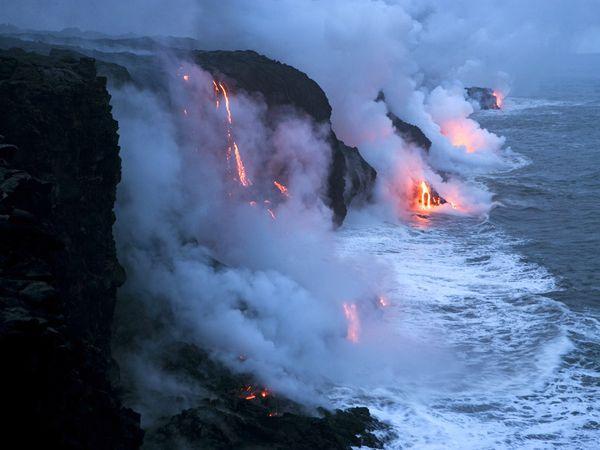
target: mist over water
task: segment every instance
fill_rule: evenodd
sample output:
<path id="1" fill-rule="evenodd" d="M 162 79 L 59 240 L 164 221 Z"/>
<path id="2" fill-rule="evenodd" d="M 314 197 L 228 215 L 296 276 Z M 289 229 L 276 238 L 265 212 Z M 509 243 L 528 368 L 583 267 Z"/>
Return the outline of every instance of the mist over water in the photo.
<path id="1" fill-rule="evenodd" d="M 132 404 L 147 424 L 174 396 L 192 400 L 197 393 L 163 375 L 152 362 L 153 353 L 166 342 L 179 340 L 210 348 L 211 355 L 236 371 L 250 371 L 274 391 L 313 406 L 367 405 L 396 435 L 389 448 L 596 448 L 600 433 L 600 232 L 600 167 L 599 156 L 600 84 L 580 77 L 540 80 L 543 72 L 575 60 L 573 50 L 600 51 L 594 2 L 532 2 L 508 1 L 499 10 L 496 2 L 385 1 L 279 2 L 196 2 L 181 0 L 167 10 L 159 2 L 126 4 L 108 1 L 89 9 L 74 1 L 59 2 L 48 16 L 31 15 L 39 1 L 10 4 L 5 17 L 21 26 L 56 28 L 78 26 L 115 34 L 174 34 L 194 37 L 207 49 L 253 49 L 299 68 L 321 85 L 332 105 L 332 128 L 348 145 L 355 145 L 379 174 L 371 206 L 352 209 L 341 230 L 331 229 L 331 213 L 322 200 L 329 159 L 326 127 L 290 110 L 268 123 L 265 103 L 240 91 L 231 95 L 235 136 L 252 187 L 241 188 L 224 161 L 226 112 L 216 108 L 211 76 L 168 53 L 159 55 L 170 78 L 169 103 L 151 93 L 129 88 L 112 91 L 114 112 L 120 124 L 123 165 L 115 231 L 121 260 L 129 274 L 120 296 L 142 299 L 149 317 L 159 323 L 120 364 L 137 388 Z M 483 112 L 464 97 L 464 87 L 475 84 L 500 89 L 508 95 L 504 110 Z M 421 128 L 433 144 L 428 153 L 395 134 L 388 111 Z M 426 180 L 448 203 L 424 214 L 415 207 L 415 186 Z M 350 339 L 348 307 L 357 308 L 359 339 Z M 282 172 L 291 197 L 283 198 L 272 185 Z M 599 60 L 590 57 L 586 71 L 593 74 Z M 384 296 L 389 305 L 379 308 L 377 297 Z M 585 31 L 572 38 L 574 24 Z M 382 91 L 386 102 L 374 101 Z M 191 77 L 183 84 L 181 70 Z"/>
<path id="2" fill-rule="evenodd" d="M 600 98 L 597 81 L 564 79 L 545 82 L 541 90 L 529 97 L 509 98 L 505 111 L 480 112 L 476 119 L 492 131 L 504 135 L 515 153 L 520 154 L 513 169 L 480 177 L 494 192 L 498 204 L 486 220 L 442 218 L 400 226 L 385 223 L 375 227 L 363 226 L 361 220 L 347 222 L 338 241 L 343 254 L 366 249 L 395 269 L 397 283 L 390 293 L 391 304 L 386 319 L 395 324 L 405 341 L 424 337 L 447 350 L 454 367 L 422 378 L 375 390 L 340 389 L 333 397 L 341 406 L 366 402 L 397 427 L 398 437 L 391 448 L 596 448 L 600 432 L 600 330 L 599 263 L 595 253 L 599 246 L 600 209 L 589 201 L 600 193 L 600 164 L 597 159 L 599 138 L 595 125 L 600 117 Z"/>

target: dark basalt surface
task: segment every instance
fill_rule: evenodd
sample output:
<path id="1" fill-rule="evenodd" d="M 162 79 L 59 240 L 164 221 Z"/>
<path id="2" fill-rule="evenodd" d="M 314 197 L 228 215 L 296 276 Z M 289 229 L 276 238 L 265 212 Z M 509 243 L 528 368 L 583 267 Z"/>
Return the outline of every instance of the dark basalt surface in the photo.
<path id="1" fill-rule="evenodd" d="M 124 282 L 124 272 L 117 261 L 112 231 L 116 187 L 121 175 L 116 121 L 112 118 L 105 78 L 97 76 L 96 61 L 62 49 L 44 57 L 20 50 L 0 51 L 0 247 L 0 348 L 4 359 L 0 380 L 5 417 L 3 422 L 4 440 L 18 442 L 20 448 L 125 449 L 141 447 L 143 438 L 139 415 L 123 406 L 114 385 L 119 384 L 118 369 L 111 356 L 111 334 L 117 287 Z M 182 443 L 191 448 L 347 449 L 357 445 L 382 446 L 372 431 L 384 428 L 363 408 L 332 412 L 307 410 L 283 398 L 252 402 L 239 398 L 239 387 L 252 381 L 250 375 L 233 375 L 200 350 L 184 345 L 171 349 L 162 360 L 165 370 L 181 373 L 198 384 L 200 394 L 193 407 L 161 419 L 149 430 L 145 445 L 151 448 L 173 448 Z M 347 205 L 355 197 L 366 194 L 376 175 L 355 150 L 346 146 L 331 134 L 334 153 L 330 182 L 331 205 L 340 221 Z M 318 119 L 329 117 L 330 108 L 320 88 L 304 76 L 295 73 L 289 77 L 300 85 L 292 88 L 283 82 L 279 96 L 269 97 L 268 102 L 294 102 L 300 96 L 315 97 L 293 106 Z M 101 68 L 127 82 L 136 77 L 109 60 Z M 260 55 L 248 52 L 248 57 L 263 59 Z M 269 417 L 275 406 L 278 415 Z"/>
<path id="2" fill-rule="evenodd" d="M 298 111 L 305 113 L 318 123 L 327 123 L 330 127 L 331 107 L 325 94 L 319 85 L 302 72 L 288 65 L 270 59 L 253 51 L 195 51 L 192 59 L 203 68 L 218 77 L 224 77 L 235 81 L 236 87 L 250 93 L 259 93 L 269 107 L 292 106 Z M 368 200 L 376 179 L 376 172 L 362 157 L 357 149 L 344 145 L 331 129 L 328 140 L 332 149 L 331 165 L 328 180 L 326 201 L 333 211 L 335 224 L 341 224 L 346 216 L 348 206 L 354 201 L 358 202 Z"/>
<path id="3" fill-rule="evenodd" d="M 464 89 L 466 90 L 467 98 L 476 102 L 477 102 L 482 110 L 489 110 L 491 109 L 496 110 L 500 109 L 499 105 L 498 105 L 496 96 L 493 94 L 493 90 L 489 88 L 477 87 L 468 87 Z"/>
<path id="4" fill-rule="evenodd" d="M 202 390 L 204 394 L 196 401 L 196 405 L 171 416 L 165 416 L 148 429 L 144 445 L 147 449 L 179 448 L 194 449 L 230 449 L 249 450 L 270 449 L 323 450 L 348 449 L 352 446 L 367 446 L 373 448 L 381 448 L 384 442 L 372 432 L 379 430 L 386 434 L 387 428 L 371 416 L 367 408 L 355 408 L 330 412 L 323 409 L 308 411 L 296 403 L 272 393 L 263 398 L 259 395 L 251 399 L 244 398 L 247 394 L 243 387 L 251 386 L 260 392 L 261 387 L 253 382 L 249 374 L 233 374 L 221 365 L 211 360 L 205 352 L 190 344 L 175 343 L 164 350 L 162 369 L 164 375 L 175 375 L 195 391 Z"/>
<path id="5" fill-rule="evenodd" d="M 430 139 L 426 137 L 426 136 L 420 128 L 415 125 L 406 122 L 401 119 L 390 111 L 388 106 L 387 117 L 391 120 L 397 134 L 406 142 L 414 144 L 428 152 L 430 150 L 432 143 Z M 381 90 L 376 99 L 376 101 L 385 103 L 385 95 Z"/>
<path id="6" fill-rule="evenodd" d="M 311 117 L 315 122 L 330 125 L 331 107 L 325 94 L 315 81 L 311 80 L 307 75 L 293 67 L 268 58 L 253 51 L 200 51 L 191 49 L 202 44 L 197 41 L 173 38 L 163 39 L 146 38 L 120 39 L 93 38 L 75 31 L 50 34 L 36 33 L 8 33 L 0 36 L 0 48 L 20 47 L 40 53 L 78 57 L 85 55 L 96 58 L 99 73 L 108 77 L 112 85 L 117 86 L 129 83 L 167 96 L 166 77 L 161 59 L 155 56 L 134 54 L 129 50 L 168 53 L 183 59 L 190 59 L 206 70 L 233 83 L 233 88 L 260 95 L 270 107 L 290 107 Z M 323 200 L 332 209 L 334 224 L 342 224 L 351 203 L 361 203 L 369 200 L 376 177 L 376 172 L 362 157 L 356 148 L 346 146 L 331 130 L 328 138 L 332 151 L 327 187 Z"/>
<path id="7" fill-rule="evenodd" d="M 139 447 L 142 440 L 138 414 L 122 406 L 109 380 L 109 372 L 114 365 L 110 357 L 111 326 L 117 287 L 124 281 L 124 273 L 117 261 L 112 233 L 113 213 L 116 186 L 120 178 L 120 163 L 116 124 L 111 115 L 105 79 L 97 78 L 94 62 L 88 59 L 63 60 L 14 51 L 0 53 L 0 156 L 0 347 L 3 360 L 0 384 L 2 391 L 4 441 L 19 443 L 18 448 L 53 448 L 126 449 Z"/>

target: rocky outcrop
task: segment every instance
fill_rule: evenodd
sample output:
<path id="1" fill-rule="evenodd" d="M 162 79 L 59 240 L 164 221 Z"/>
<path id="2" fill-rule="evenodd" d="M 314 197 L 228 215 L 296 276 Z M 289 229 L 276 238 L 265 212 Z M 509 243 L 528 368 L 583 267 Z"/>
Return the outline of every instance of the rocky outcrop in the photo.
<path id="1" fill-rule="evenodd" d="M 112 233 L 116 187 L 120 177 L 120 165 L 117 126 L 111 115 L 105 79 L 97 78 L 94 61 L 89 59 L 59 59 L 30 54 L 20 51 L 0 52 L 0 132 L 5 143 L 0 144 L 0 345 L 3 357 L 2 394 L 5 417 L 5 439 L 15 438 L 21 447 L 113 449 L 138 448 L 142 439 L 138 415 L 122 406 L 108 378 L 115 368 L 110 355 L 111 326 L 117 288 L 124 280 L 124 273 L 117 261 Z"/>
<path id="2" fill-rule="evenodd" d="M 389 108 L 385 102 L 385 96 L 382 90 L 380 91 L 375 101 L 385 103 L 388 110 L 387 116 L 391 121 L 396 133 L 406 142 L 413 144 L 423 149 L 427 152 L 430 150 L 432 143 L 430 139 L 426 136 L 420 128 L 415 125 L 405 122 L 389 110 Z"/>
<path id="3" fill-rule="evenodd" d="M 309 116 L 316 122 L 330 125 L 331 107 L 325 94 L 316 82 L 300 71 L 288 65 L 270 59 L 253 51 L 197 51 L 192 53 L 194 61 L 204 69 L 216 75 L 235 81 L 236 87 L 250 93 L 259 93 L 270 107 L 291 106 Z M 339 225 L 343 222 L 350 204 L 354 201 L 368 200 L 376 178 L 376 172 L 364 159 L 356 148 L 347 146 L 330 130 L 329 141 L 332 149 L 331 166 L 329 172 L 326 201 L 333 211 L 335 223 Z"/>
<path id="4" fill-rule="evenodd" d="M 155 56 L 134 54 L 127 50 L 170 53 L 182 59 L 190 59 L 211 73 L 234 82 L 234 87 L 262 97 L 270 107 L 293 107 L 296 111 L 307 114 L 316 122 L 330 126 L 331 107 L 325 94 L 316 82 L 295 68 L 268 58 L 253 51 L 206 51 L 190 50 L 201 45 L 197 41 L 173 38 L 159 39 L 152 38 L 110 39 L 83 37 L 73 29 L 69 32 L 49 34 L 37 33 L 8 33 L 0 38 L 0 48 L 21 47 L 35 52 L 55 55 L 90 56 L 96 59 L 99 72 L 108 77 L 110 82 L 117 86 L 128 82 L 167 96 L 167 79 L 161 59 Z M 334 222 L 339 225 L 343 222 L 350 204 L 369 200 L 376 177 L 376 172 L 362 157 L 356 148 L 346 146 L 331 130 L 328 140 L 332 149 L 331 163 L 324 201 L 332 209 Z"/>
<path id="5" fill-rule="evenodd" d="M 500 105 L 498 104 L 498 100 L 493 90 L 489 88 L 477 87 L 466 87 L 466 92 L 467 98 L 475 102 L 479 105 L 482 110 L 489 110 L 491 109 L 496 110 L 500 109 Z"/>
<path id="6" fill-rule="evenodd" d="M 329 412 L 321 408 L 310 415 L 298 404 L 257 387 L 249 374 L 234 374 L 209 358 L 207 354 L 190 344 L 175 343 L 164 350 L 162 358 L 162 377 L 176 376 L 194 391 L 203 391 L 195 406 L 159 420 L 147 431 L 144 447 L 148 449 L 183 448 L 189 449 L 292 450 L 344 450 L 352 447 L 365 446 L 382 449 L 383 441 L 372 432 L 378 430 L 387 435 L 387 428 L 371 416 L 367 408 L 354 408 Z"/>

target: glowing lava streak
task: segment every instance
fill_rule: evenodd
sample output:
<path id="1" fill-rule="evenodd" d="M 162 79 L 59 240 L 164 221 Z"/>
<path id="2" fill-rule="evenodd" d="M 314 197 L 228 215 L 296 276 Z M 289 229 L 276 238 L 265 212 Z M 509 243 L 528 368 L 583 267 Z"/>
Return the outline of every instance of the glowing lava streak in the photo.
<path id="1" fill-rule="evenodd" d="M 346 338 L 350 341 L 357 344 L 359 340 L 360 324 L 357 308 L 355 304 L 343 303 L 344 312 L 345 316 L 348 322 L 347 334 Z"/>
<path id="2" fill-rule="evenodd" d="M 431 194 L 429 190 L 429 188 L 426 182 L 422 181 L 420 184 L 420 192 L 421 190 L 420 199 L 420 208 L 428 210 L 431 209 Z"/>
<path id="3" fill-rule="evenodd" d="M 237 145 L 234 140 L 233 144 L 234 152 L 236 163 L 238 175 L 240 182 L 244 187 L 248 187 L 252 184 L 248 178 L 247 179 L 245 168 Z"/>
<path id="4" fill-rule="evenodd" d="M 219 86 L 222 92 L 225 99 L 226 109 L 227 113 L 228 121 L 231 126 L 232 123 L 232 116 L 230 108 L 229 100 L 227 91 L 223 83 L 219 81 Z"/>
<path id="5" fill-rule="evenodd" d="M 231 129 L 232 123 L 232 116 L 228 94 L 226 87 L 223 82 L 217 82 L 213 79 L 213 86 L 217 95 L 216 104 L 217 109 L 220 107 L 218 95 L 220 90 L 225 100 L 225 105 L 227 113 L 227 119 L 228 123 L 227 134 L 228 145 L 226 153 L 227 162 L 230 160 L 232 148 L 234 153 L 238 178 L 241 184 L 245 187 L 252 185 L 252 183 L 246 174 L 246 170 L 240 152 L 239 148 L 233 137 Z"/>
<path id="6" fill-rule="evenodd" d="M 281 193 L 282 194 L 286 197 L 289 197 L 289 193 L 287 187 L 277 181 L 273 181 L 274 184 Z"/>
<path id="7" fill-rule="evenodd" d="M 492 95 L 496 98 L 496 104 L 499 109 L 502 109 L 504 101 L 504 95 L 499 91 L 493 91 Z"/>

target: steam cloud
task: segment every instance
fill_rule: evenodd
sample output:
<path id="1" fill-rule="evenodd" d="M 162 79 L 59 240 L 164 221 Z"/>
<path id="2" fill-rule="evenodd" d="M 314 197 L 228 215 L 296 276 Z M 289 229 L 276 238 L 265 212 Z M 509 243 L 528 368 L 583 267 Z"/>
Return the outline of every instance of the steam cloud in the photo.
<path id="1" fill-rule="evenodd" d="M 251 370 L 272 388 L 301 401 L 331 384 L 393 380 L 415 368 L 408 350 L 398 348 L 378 316 L 377 297 L 385 291 L 386 270 L 371 261 L 351 261 L 337 257 L 329 210 L 320 201 L 329 162 L 325 129 L 292 111 L 282 112 L 275 122 L 266 120 L 266 105 L 237 91 L 233 97 L 236 141 L 244 156 L 253 189 L 247 191 L 226 176 L 223 109 L 216 110 L 211 76 L 180 61 L 168 60 L 166 70 L 173 75 L 169 106 L 151 93 L 128 88 L 111 93 L 122 136 L 123 180 L 119 190 L 116 233 L 121 261 L 127 267 L 128 280 L 120 295 L 144 303 L 149 320 L 161 322 L 162 334 L 142 342 L 140 355 L 130 355 L 124 367 L 137 377 L 140 391 L 158 386 L 168 394 L 193 395 L 189 388 L 153 369 L 148 354 L 168 341 L 192 342 L 212 350 L 214 355 L 235 370 Z M 181 0 L 163 7 L 163 2 L 65 1 L 54 4 L 43 16 L 38 14 L 40 2 L 28 0 L 10 3 L 2 13 L 4 19 L 19 26 L 56 29 L 71 26 L 118 34 L 175 34 L 195 37 L 208 49 L 253 49 L 303 70 L 323 87 L 333 107 L 332 126 L 341 139 L 357 148 L 378 173 L 375 204 L 369 213 L 391 220 L 408 216 L 415 183 L 427 179 L 441 195 L 459 205 L 458 211 L 445 205 L 445 213 L 484 214 L 492 207 L 491 194 L 469 180 L 479 172 L 502 168 L 506 163 L 502 153 L 503 139 L 481 128 L 470 116 L 476 107 L 464 98 L 464 86 L 482 85 L 508 91 L 515 76 L 527 75 L 521 62 L 535 54 L 541 70 L 554 60 L 553 55 L 585 44 L 565 37 L 574 23 L 594 26 L 585 10 L 592 2 L 558 1 L 552 16 L 542 1 L 475 2 L 334 0 L 330 2 L 283 0 L 200 2 Z M 402 140 L 394 131 L 387 110 L 420 127 L 433 143 L 429 153 Z M 356 303 L 361 321 L 360 345 L 347 342 L 343 303 Z M 284 173 L 290 197 L 280 198 L 272 183 Z M 541 37 L 540 29 L 562 37 L 559 49 L 553 39 Z M 276 220 L 272 220 L 263 203 L 271 199 Z M 191 78 L 184 84 L 177 71 L 180 66 Z M 374 100 L 383 90 L 387 105 Z"/>

